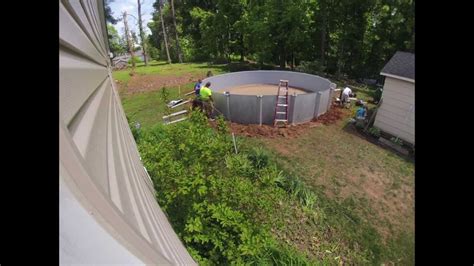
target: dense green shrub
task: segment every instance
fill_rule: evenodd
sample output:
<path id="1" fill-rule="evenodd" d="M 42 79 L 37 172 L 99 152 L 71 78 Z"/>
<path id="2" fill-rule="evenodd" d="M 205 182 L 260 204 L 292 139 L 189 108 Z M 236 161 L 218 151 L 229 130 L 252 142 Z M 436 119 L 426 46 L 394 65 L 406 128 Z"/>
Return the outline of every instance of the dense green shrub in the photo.
<path id="1" fill-rule="evenodd" d="M 379 138 L 381 134 L 380 129 L 379 129 L 375 127 L 372 127 L 368 129 L 368 133 L 374 137 L 377 138 Z"/>
<path id="2" fill-rule="evenodd" d="M 391 140 L 391 142 L 397 145 L 402 146 L 404 144 L 403 140 L 402 140 L 397 137 L 393 137 L 389 140 Z"/>
<path id="3" fill-rule="evenodd" d="M 255 168 L 260 169 L 261 169 L 267 166 L 269 162 L 269 154 L 265 149 L 258 147 L 257 148 L 253 148 L 250 152 L 248 157 L 249 159 L 252 163 Z"/>
<path id="4" fill-rule="evenodd" d="M 137 122 L 133 123 L 135 124 L 130 124 L 129 126 L 131 130 L 131 131 L 136 143 L 138 143 L 140 138 L 141 127 L 139 123 Z"/>
<path id="5" fill-rule="evenodd" d="M 160 58 L 160 53 L 159 49 L 155 48 L 157 47 L 152 46 L 148 46 L 147 48 L 148 54 L 149 57 L 154 60 L 159 60 Z"/>
<path id="6" fill-rule="evenodd" d="M 360 130 L 364 128 L 365 127 L 364 122 L 365 121 L 356 121 L 355 123 L 355 127 Z"/>
<path id="7" fill-rule="evenodd" d="M 316 61 L 301 61 L 299 65 L 294 69 L 297 71 L 311 74 L 320 75 L 324 75 L 325 68 L 320 62 Z"/>
<path id="8" fill-rule="evenodd" d="M 379 236 L 352 211 L 353 203 L 349 202 L 341 204 L 327 199 L 322 193 L 311 190 L 294 175 L 283 171 L 276 163 L 274 156 L 264 149 L 246 146 L 237 139 L 239 154 L 235 153 L 229 128 L 222 117 L 218 117 L 216 129 L 209 127 L 207 118 L 200 112 L 191 112 L 190 118 L 180 123 L 166 126 L 161 125 L 141 130 L 138 145 L 143 162 L 151 177 L 156 191 L 156 198 L 161 207 L 166 213 L 170 222 L 192 256 L 201 265 L 248 265 L 306 265 L 315 263 L 308 260 L 307 256 L 296 249 L 295 242 L 284 237 L 289 227 L 296 226 L 288 222 L 304 214 L 306 222 L 291 229 L 307 226 L 311 229 L 303 232 L 314 232 L 323 247 L 334 246 L 334 253 L 316 252 L 323 265 L 337 264 L 337 258 L 345 257 L 345 261 L 351 264 L 377 264 L 380 260 L 381 248 Z M 326 230 L 330 230 L 336 234 L 325 235 Z"/>
<path id="9" fill-rule="evenodd" d="M 247 71 L 252 70 L 256 70 L 256 67 L 250 64 L 246 63 L 236 62 L 238 63 L 228 63 L 226 67 L 229 72 Z"/>
<path id="10" fill-rule="evenodd" d="M 229 59 L 225 57 L 219 56 L 220 57 L 216 57 L 212 58 L 212 63 L 215 64 L 226 64 L 230 63 Z"/>
<path id="11" fill-rule="evenodd" d="M 378 103 L 380 100 L 382 96 L 382 88 L 376 88 L 373 94 L 373 101 Z"/>
<path id="12" fill-rule="evenodd" d="M 200 112 L 192 112 L 189 121 L 167 126 L 158 125 L 141 133 L 139 148 L 144 163 L 152 179 L 157 193 L 156 197 L 160 205 L 167 214 L 174 228 L 194 258 L 202 265 L 245 264 L 267 261 L 271 263 L 272 259 L 266 256 L 276 252 L 277 241 L 271 237 L 268 226 L 254 222 L 264 214 L 268 214 L 277 209 L 276 204 L 285 197 L 285 191 L 276 185 L 284 178 L 273 164 L 270 168 L 268 156 L 262 149 L 255 149 L 250 154 L 244 153 L 235 154 L 231 137 L 222 116 L 217 119 L 217 131 L 210 128 L 204 115 Z M 291 255 L 279 253 L 280 258 L 296 257 L 298 261 L 305 261 L 304 256 L 296 252 Z"/>
<path id="13" fill-rule="evenodd" d="M 134 56 L 133 59 L 134 62 L 137 63 L 143 62 L 140 57 L 136 56 Z M 131 57 L 128 61 L 128 64 L 132 64 L 132 59 Z"/>

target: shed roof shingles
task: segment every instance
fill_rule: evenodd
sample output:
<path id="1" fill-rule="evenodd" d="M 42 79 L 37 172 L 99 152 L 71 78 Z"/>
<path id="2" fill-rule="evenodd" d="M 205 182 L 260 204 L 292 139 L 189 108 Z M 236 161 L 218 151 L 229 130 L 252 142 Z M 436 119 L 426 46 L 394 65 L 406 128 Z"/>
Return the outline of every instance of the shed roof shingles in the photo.
<path id="1" fill-rule="evenodd" d="M 406 52 L 397 51 L 395 54 L 383 68 L 380 73 L 384 73 L 402 77 L 415 80 L 415 66 L 414 68 L 415 60 L 415 54 Z"/>

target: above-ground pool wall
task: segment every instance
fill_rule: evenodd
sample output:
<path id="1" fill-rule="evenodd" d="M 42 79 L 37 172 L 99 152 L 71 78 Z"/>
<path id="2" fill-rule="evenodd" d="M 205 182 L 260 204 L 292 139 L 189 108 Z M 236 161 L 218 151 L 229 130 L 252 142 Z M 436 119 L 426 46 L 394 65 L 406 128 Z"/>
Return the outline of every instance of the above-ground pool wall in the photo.
<path id="1" fill-rule="evenodd" d="M 307 95 L 298 95 L 290 97 L 290 102 L 293 106 L 290 105 L 290 109 L 289 116 L 290 114 L 289 121 L 291 123 L 300 123 L 308 121 L 315 117 L 315 107 L 314 109 L 317 93 L 312 93 Z"/>
<path id="2" fill-rule="evenodd" d="M 230 119 L 231 121 L 243 124 L 254 124 L 258 123 L 259 111 L 259 105 L 258 103 L 259 99 L 257 96 L 241 95 L 228 95 L 229 99 Z"/>
<path id="3" fill-rule="evenodd" d="M 278 84 L 280 80 L 289 80 L 289 87 L 296 87 L 315 92 L 329 89 L 331 82 L 324 78 L 317 76 L 304 73 L 287 71 L 270 71 L 261 70 L 257 71 L 245 71 L 229 73 L 210 77 L 203 80 L 203 84 L 210 82 L 212 83 L 211 87 L 213 91 L 225 91 L 226 88 L 248 84 L 264 83 L 265 84 Z"/>
<path id="4" fill-rule="evenodd" d="M 214 106 L 220 111 L 218 112 L 216 112 L 215 110 L 214 113 L 215 115 L 219 115 L 221 111 L 222 113 L 226 119 L 230 120 L 230 119 L 227 113 L 228 112 L 227 107 L 226 99 L 226 95 L 225 95 L 221 93 L 214 93 L 213 92 L 212 97 L 214 101 Z"/>
<path id="5" fill-rule="evenodd" d="M 274 111 L 276 103 L 276 96 L 272 95 L 263 95 L 262 98 L 262 124 L 273 124 L 274 115 Z"/>
<path id="6" fill-rule="evenodd" d="M 273 123 L 276 100 L 276 95 L 242 95 L 225 93 L 227 88 L 248 84 L 262 83 L 271 84 L 278 84 L 280 79 L 288 79 L 290 86 L 304 89 L 312 92 L 304 94 L 289 95 L 288 122 L 296 124 L 306 122 L 326 112 L 329 107 L 330 91 L 335 88 L 335 84 L 326 79 L 313 75 L 298 72 L 280 71 L 244 71 L 225 74 L 212 77 L 203 80 L 203 83 L 212 82 L 211 88 L 214 92 L 213 95 L 215 106 L 219 111 L 214 114 L 222 113 L 227 120 L 243 124 L 271 124 Z"/>
<path id="7" fill-rule="evenodd" d="M 320 98 L 319 102 L 318 100 L 319 106 L 317 107 L 318 111 L 317 114 L 314 116 L 318 116 L 324 114 L 327 110 L 329 106 L 328 106 L 329 104 L 330 90 L 325 91 L 317 93 L 321 95 Z"/>
<path id="8" fill-rule="evenodd" d="M 227 120 L 243 124 L 260 124 L 260 120 L 264 124 L 273 124 L 274 108 L 276 101 L 276 97 L 272 95 L 254 96 L 256 95 L 236 95 L 220 93 L 214 93 L 213 95 L 215 107 L 220 111 L 213 113 L 217 115 L 221 113 Z M 260 117 L 260 110 L 262 111 Z"/>

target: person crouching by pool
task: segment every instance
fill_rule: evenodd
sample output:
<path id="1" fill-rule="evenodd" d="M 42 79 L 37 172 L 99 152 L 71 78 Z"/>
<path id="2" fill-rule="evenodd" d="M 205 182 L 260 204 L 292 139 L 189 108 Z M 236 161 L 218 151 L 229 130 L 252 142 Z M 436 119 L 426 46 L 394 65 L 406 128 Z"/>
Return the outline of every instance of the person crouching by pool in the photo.
<path id="1" fill-rule="evenodd" d="M 198 108 L 202 109 L 202 103 L 200 99 L 200 90 L 202 86 L 202 81 L 200 78 L 197 83 L 194 86 L 195 99 L 193 99 L 192 103 L 192 107 L 193 109 Z"/>
<path id="2" fill-rule="evenodd" d="M 340 97 L 341 102 L 341 106 L 346 106 L 350 101 L 349 97 L 350 99 L 352 92 L 352 91 L 349 87 L 345 87 L 342 91 Z"/>
<path id="3" fill-rule="evenodd" d="M 213 109 L 213 103 L 212 92 L 210 88 L 211 84 L 210 82 L 207 82 L 204 87 L 201 87 L 200 92 L 200 97 L 199 97 L 202 103 L 203 108 L 206 113 L 207 117 L 211 119 L 212 121 L 212 117 L 211 117 Z"/>
<path id="4" fill-rule="evenodd" d="M 202 80 L 200 79 L 198 79 L 198 81 L 194 86 L 194 91 L 196 96 L 199 96 L 200 92 L 200 89 L 202 85 Z"/>
<path id="5" fill-rule="evenodd" d="M 367 116 L 368 109 L 366 105 L 364 104 L 363 104 L 357 109 L 356 114 L 356 125 L 360 126 L 360 127 L 364 126 Z"/>

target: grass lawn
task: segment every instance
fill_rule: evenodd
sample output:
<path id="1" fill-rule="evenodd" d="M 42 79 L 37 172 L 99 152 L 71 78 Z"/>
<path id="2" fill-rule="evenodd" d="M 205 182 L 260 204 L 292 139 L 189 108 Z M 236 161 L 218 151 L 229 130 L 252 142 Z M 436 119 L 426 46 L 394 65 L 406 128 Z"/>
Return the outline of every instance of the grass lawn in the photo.
<path id="1" fill-rule="evenodd" d="M 149 62 L 149 65 L 145 67 L 144 63 L 137 63 L 135 72 L 139 75 L 164 75 L 162 76 L 170 75 L 179 75 L 191 73 L 194 74 L 207 74 L 208 71 L 212 71 L 213 74 L 219 74 L 224 72 L 225 65 L 210 65 L 206 63 L 192 63 L 172 64 L 168 64 L 164 61 L 156 61 L 154 60 Z M 131 77 L 129 74 L 131 69 L 124 70 L 114 71 L 113 74 L 114 79 L 119 81 L 125 83 L 129 81 Z"/>
<path id="2" fill-rule="evenodd" d="M 136 75 L 132 77 L 129 74 L 131 69 L 114 71 L 113 76 L 117 83 L 123 106 L 130 123 L 139 122 L 144 127 L 149 127 L 162 122 L 162 117 L 166 111 L 165 105 L 160 97 L 161 86 L 155 87 L 143 92 L 133 93 L 127 93 L 129 82 L 134 81 L 138 81 L 145 77 L 152 77 L 156 79 L 165 78 L 172 76 L 178 76 L 193 74 L 197 76 L 205 76 L 209 70 L 215 75 L 220 74 L 225 72 L 225 65 L 209 65 L 206 63 L 192 63 L 174 64 L 170 65 L 163 61 L 151 61 L 146 68 L 143 63 L 138 63 L 136 69 Z M 169 96 L 169 100 L 182 98 L 183 94 L 192 90 L 195 81 L 185 80 L 178 85 L 166 86 Z M 138 82 L 138 86 L 143 85 Z"/>
<path id="3" fill-rule="evenodd" d="M 122 96 L 122 104 L 130 123 L 140 122 L 141 126 L 147 128 L 159 123 L 163 122 L 162 116 L 163 117 L 168 109 L 160 97 L 161 91 L 159 90 L 130 95 Z M 168 87 L 170 101 L 178 98 L 178 87 Z M 183 93 L 192 90 L 194 83 L 189 83 L 180 87 Z"/>
<path id="4" fill-rule="evenodd" d="M 245 139 L 254 146 L 264 146 L 271 150 L 279 164 L 294 176 L 298 176 L 304 183 L 319 195 L 325 209 L 335 209 L 330 219 L 336 227 L 340 229 L 342 235 L 351 238 L 356 238 L 366 246 L 372 246 L 372 250 L 380 250 L 380 257 L 404 264 L 413 264 L 414 256 L 414 162 L 400 157 L 391 151 L 382 148 L 358 136 L 347 123 L 347 118 L 332 125 L 311 128 L 307 133 L 299 137 L 284 140 L 267 138 L 253 139 Z"/>
<path id="5" fill-rule="evenodd" d="M 277 237 L 294 244 L 295 248 L 311 253 L 324 252 L 342 252 L 342 248 L 346 254 L 362 252 L 359 245 L 371 251 L 378 259 L 368 264 L 387 262 L 405 265 L 414 264 L 414 162 L 400 157 L 391 151 L 382 148 L 360 137 L 347 123 L 348 118 L 355 112 L 355 106 L 350 110 L 346 110 L 347 117 L 331 125 L 323 125 L 308 129 L 306 133 L 296 138 L 238 138 L 241 146 L 261 146 L 271 152 L 272 156 L 285 171 L 301 180 L 305 186 L 317 193 L 319 200 L 316 204 L 326 212 L 328 224 L 324 227 L 316 227 L 307 223 L 298 222 L 291 210 L 287 210 L 289 215 L 283 226 L 287 233 Z M 115 71 L 113 74 L 118 83 L 123 106 L 130 123 L 137 121 L 144 127 L 149 127 L 162 122 L 162 117 L 166 110 L 163 102 L 160 98 L 160 88 L 153 88 L 145 92 L 126 94 L 126 90 L 131 79 L 140 79 L 153 75 L 162 76 L 194 74 L 205 75 L 209 70 L 216 74 L 227 72 L 225 66 L 191 63 L 170 65 L 154 61 L 146 68 L 140 63 L 136 69 L 137 75 L 130 78 L 129 70 Z M 181 85 L 168 87 L 170 100 L 178 98 L 178 87 L 183 92 L 191 91 L 194 83 L 185 81 Z M 365 87 L 351 86 L 361 99 L 369 101 L 372 92 Z M 321 236 L 321 239 L 314 239 L 314 235 Z M 345 84 L 338 82 L 338 87 Z M 327 240 L 333 241 L 329 246 Z M 369 108 L 375 106 L 369 103 Z M 348 244 L 347 239 L 353 240 Z"/>

